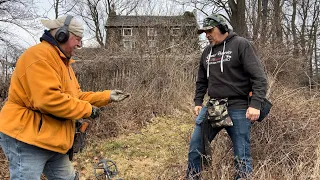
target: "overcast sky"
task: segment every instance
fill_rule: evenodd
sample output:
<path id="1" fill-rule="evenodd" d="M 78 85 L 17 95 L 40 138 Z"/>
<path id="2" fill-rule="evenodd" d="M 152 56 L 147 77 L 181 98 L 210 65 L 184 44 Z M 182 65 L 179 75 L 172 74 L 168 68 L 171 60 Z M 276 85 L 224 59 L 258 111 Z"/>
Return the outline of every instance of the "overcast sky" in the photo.
<path id="1" fill-rule="evenodd" d="M 30 33 L 25 31 L 25 30 L 14 27 L 15 28 L 10 30 L 14 35 L 15 33 L 20 40 L 20 44 L 24 47 L 27 48 L 40 42 L 40 40 L 39 40 L 45 28 L 41 25 L 40 20 L 41 18 L 37 19 L 35 19 L 35 23 L 39 26 L 39 29 L 34 29 L 30 30 Z M 52 6 L 49 2 L 49 0 L 38 0 L 35 5 L 37 10 L 37 14 L 42 17 L 47 17 L 51 19 L 52 19 L 55 17 L 54 12 L 51 8 Z"/>
<path id="2" fill-rule="evenodd" d="M 27 48 L 38 43 L 39 43 L 39 39 L 41 36 L 44 30 L 45 29 L 40 22 L 40 19 L 54 19 L 55 17 L 54 9 L 52 7 L 52 1 L 54 0 L 38 0 L 36 4 L 37 12 L 37 14 L 42 18 L 35 20 L 39 25 L 39 29 L 32 30 L 32 34 L 26 32 L 21 29 L 12 29 L 12 31 L 16 33 L 19 37 L 21 42 L 21 45 L 26 48 Z M 192 7 L 186 6 L 182 6 L 175 5 L 171 2 L 166 0 L 153 0 L 157 5 L 156 5 L 154 11 L 153 9 L 153 13 L 163 15 L 179 15 L 183 14 L 184 11 L 192 11 L 193 9 Z M 85 34 L 84 39 L 84 45 L 92 44 L 90 42 L 94 41 L 94 39 L 93 35 L 87 34 Z M 139 8 L 138 12 L 142 12 L 138 14 L 140 15 L 144 15 L 146 7 L 143 6 L 146 4 L 142 4 Z M 199 17 L 199 12 L 198 15 Z M 201 20 L 201 15 L 200 18 Z"/>

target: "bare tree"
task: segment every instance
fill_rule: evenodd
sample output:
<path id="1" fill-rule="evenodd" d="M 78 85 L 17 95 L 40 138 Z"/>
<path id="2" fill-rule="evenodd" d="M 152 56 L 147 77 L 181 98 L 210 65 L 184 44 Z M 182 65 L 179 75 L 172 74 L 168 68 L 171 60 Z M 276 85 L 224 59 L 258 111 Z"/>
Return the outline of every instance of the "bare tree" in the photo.
<path id="1" fill-rule="evenodd" d="M 319 22 L 320 8 L 319 10 L 320 3 L 314 6 L 312 22 L 310 29 L 309 36 L 308 46 L 310 50 L 309 65 L 309 69 L 310 77 L 314 77 L 312 76 L 315 75 L 314 82 L 315 80 L 318 87 L 319 81 L 319 69 L 317 51 L 317 43 L 319 43 L 319 40 L 317 39 L 317 35 L 319 32 L 318 27 L 319 29 Z M 313 62 L 314 60 L 314 64 Z"/>
<path id="2" fill-rule="evenodd" d="M 318 31 L 315 31 L 314 36 L 314 42 L 313 40 L 314 46 L 314 62 L 315 74 L 314 72 L 316 79 L 315 77 L 316 85 L 316 89 L 318 90 L 320 86 L 320 80 L 319 67 L 320 69 L 319 58 L 318 60 L 319 56 L 319 51 L 317 41 L 317 34 L 316 32 Z M 312 69 L 312 66 L 311 67 Z"/>
<path id="3" fill-rule="evenodd" d="M 105 41 L 106 35 L 105 24 L 109 15 L 114 8 L 118 14 L 129 14 L 133 13 L 141 1 L 137 0 L 130 1 L 128 0 L 112 1 L 114 0 L 82 0 L 80 1 L 74 0 L 74 2 L 77 2 L 72 10 L 72 12 L 81 17 L 87 26 L 90 34 L 94 34 L 94 38 L 98 43 L 100 47 L 105 47 Z"/>
<path id="4" fill-rule="evenodd" d="M 272 28 L 273 32 L 273 41 L 278 44 L 283 43 L 283 40 L 282 35 L 283 37 L 282 30 L 282 17 L 281 17 L 283 13 L 282 10 L 281 0 L 273 0 L 273 24 Z"/>
<path id="5" fill-rule="evenodd" d="M 248 10 L 250 7 L 251 9 L 251 14 L 247 13 L 248 18 L 249 16 L 248 20 L 251 21 L 252 26 L 252 30 L 253 38 L 255 41 L 258 37 L 258 32 L 260 31 L 261 23 L 261 0 L 257 0 L 259 1 L 248 2 L 249 4 Z M 251 3 L 251 7 L 250 5 Z"/>
<path id="6" fill-rule="evenodd" d="M 3 81 L 7 81 L 10 73 L 10 68 L 13 68 L 17 57 L 21 52 L 24 48 L 22 43 L 25 43 L 21 34 L 29 34 L 31 38 L 33 35 L 32 29 L 36 26 L 34 20 L 36 17 L 35 12 L 33 8 L 34 3 L 33 0 L 0 0 L 0 62 L 1 68 L 0 70 Z"/>
<path id="7" fill-rule="evenodd" d="M 308 57 L 308 67 L 309 71 L 308 75 L 312 80 L 314 72 L 316 65 L 314 68 L 313 62 L 314 58 L 312 56 L 314 52 L 314 49 L 319 42 L 315 39 L 318 32 L 319 10 L 320 2 L 316 0 L 310 0 L 306 1 L 298 1 L 297 6 L 300 8 L 297 8 L 297 16 L 298 22 L 299 22 L 297 26 L 299 39 L 298 41 L 301 49 L 301 55 L 305 57 Z"/>
<path id="8" fill-rule="evenodd" d="M 33 23 L 36 16 L 33 14 L 37 14 L 34 12 L 33 5 L 33 0 L 0 0 L 0 22 L 1 26 L 0 31 L 0 45 L 7 44 L 18 46 L 18 42 L 13 41 L 12 37 L 16 37 L 16 36 L 15 32 L 11 31 L 12 29 L 24 31 L 24 32 L 32 34 L 29 28 L 33 26 Z"/>
<path id="9" fill-rule="evenodd" d="M 268 0 L 262 0 L 262 10 L 261 25 L 262 23 L 261 32 L 261 43 L 263 43 L 267 40 L 265 40 L 266 38 L 267 26 L 268 22 L 267 24 L 268 14 Z"/>
<path id="10" fill-rule="evenodd" d="M 52 3 L 52 7 L 54 8 L 55 15 L 55 18 L 57 18 L 61 15 L 67 14 L 70 13 L 77 4 L 78 2 L 76 1 L 72 2 L 65 0 L 51 0 L 53 4 Z"/>
<path id="11" fill-rule="evenodd" d="M 247 27 L 245 15 L 246 11 L 246 7 L 245 0 L 203 0 L 193 1 L 193 0 L 189 2 L 189 5 L 191 5 L 198 10 L 206 15 L 207 15 L 213 12 L 216 13 L 227 14 L 227 19 L 230 19 L 230 23 L 232 26 L 234 31 L 238 33 L 239 35 L 247 37 L 248 35 L 248 29 Z M 179 3 L 183 4 L 185 3 L 182 1 L 177 1 L 175 2 L 181 2 Z"/>
<path id="12" fill-rule="evenodd" d="M 297 37 L 296 26 L 295 22 L 296 20 L 297 4 L 297 0 L 292 0 L 292 13 L 291 24 L 292 34 L 294 46 L 294 52 L 293 50 L 294 55 L 298 55 L 299 52 L 298 47 L 298 42 Z"/>
<path id="13" fill-rule="evenodd" d="M 230 7 L 231 11 L 231 17 L 230 19 L 235 31 L 236 32 L 240 35 L 246 37 L 248 37 L 247 31 L 247 26 L 245 18 L 245 14 L 246 10 L 245 0 L 236 0 L 238 1 L 232 0 L 228 0 L 228 3 Z"/>

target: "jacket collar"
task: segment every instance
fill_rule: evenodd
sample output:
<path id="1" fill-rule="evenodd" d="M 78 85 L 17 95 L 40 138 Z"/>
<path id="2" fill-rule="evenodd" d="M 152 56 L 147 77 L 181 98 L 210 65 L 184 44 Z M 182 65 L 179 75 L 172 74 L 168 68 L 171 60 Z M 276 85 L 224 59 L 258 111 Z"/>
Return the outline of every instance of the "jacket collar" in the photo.
<path id="1" fill-rule="evenodd" d="M 46 30 L 45 29 L 44 33 L 40 39 L 40 42 L 44 41 L 47 42 L 56 48 L 58 52 L 60 57 L 65 61 L 65 60 L 70 64 L 74 62 L 75 61 L 71 59 L 71 57 L 66 56 L 64 52 L 60 47 L 58 43 L 51 34 L 50 31 Z"/>

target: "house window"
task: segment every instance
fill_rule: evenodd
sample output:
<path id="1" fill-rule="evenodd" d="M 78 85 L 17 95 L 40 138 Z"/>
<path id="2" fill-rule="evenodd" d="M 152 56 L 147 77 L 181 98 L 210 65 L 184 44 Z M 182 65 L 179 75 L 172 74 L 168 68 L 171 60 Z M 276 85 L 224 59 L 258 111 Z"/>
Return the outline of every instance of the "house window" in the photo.
<path id="1" fill-rule="evenodd" d="M 150 48 L 152 48 L 156 47 L 156 41 L 154 40 L 148 40 L 148 44 Z"/>
<path id="2" fill-rule="evenodd" d="M 157 33 L 155 29 L 153 28 L 148 28 L 147 35 L 150 36 L 157 36 Z"/>
<path id="3" fill-rule="evenodd" d="M 156 39 L 155 36 L 148 36 L 148 40 L 155 40 Z"/>
<path id="4" fill-rule="evenodd" d="M 132 36 L 132 28 L 123 28 L 123 32 L 122 30 L 123 34 L 121 35 L 126 36 Z"/>
<path id="5" fill-rule="evenodd" d="M 133 49 L 135 47 L 135 43 L 133 41 L 129 40 L 123 40 L 123 45 L 125 49 Z"/>
<path id="6" fill-rule="evenodd" d="M 171 30 L 171 34 L 172 36 L 176 36 L 180 35 L 180 28 L 172 28 Z"/>

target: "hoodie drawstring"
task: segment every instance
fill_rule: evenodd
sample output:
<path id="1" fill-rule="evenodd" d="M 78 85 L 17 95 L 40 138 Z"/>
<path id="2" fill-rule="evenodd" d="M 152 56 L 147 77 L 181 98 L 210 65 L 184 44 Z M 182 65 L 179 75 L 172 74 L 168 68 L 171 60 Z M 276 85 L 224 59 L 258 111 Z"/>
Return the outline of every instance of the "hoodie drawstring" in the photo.
<path id="1" fill-rule="evenodd" d="M 225 40 L 224 43 L 222 55 L 221 59 L 220 64 L 221 73 L 223 73 L 223 62 L 225 50 L 225 46 L 226 42 Z"/>
<path id="2" fill-rule="evenodd" d="M 210 71 L 209 73 L 210 65 L 210 60 L 212 51 L 212 47 L 208 56 L 207 57 L 207 61 L 206 59 L 207 65 L 207 79 L 209 79 L 209 77 Z M 224 41 L 222 56 L 220 62 L 220 68 L 222 74 L 223 72 L 223 58 L 224 60 L 225 49 L 226 41 Z"/>
<path id="3" fill-rule="evenodd" d="M 211 47 L 209 55 L 207 57 L 207 79 L 209 79 L 209 72 L 210 66 L 209 68 L 210 62 L 210 60 L 212 51 L 212 47 Z"/>

